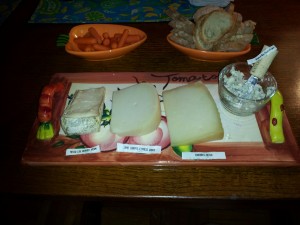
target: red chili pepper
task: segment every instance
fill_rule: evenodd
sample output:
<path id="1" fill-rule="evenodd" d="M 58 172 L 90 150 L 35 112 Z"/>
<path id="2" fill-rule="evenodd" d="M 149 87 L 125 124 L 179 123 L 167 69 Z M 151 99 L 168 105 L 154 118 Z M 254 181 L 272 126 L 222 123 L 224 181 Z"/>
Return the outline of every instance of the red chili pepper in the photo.
<path id="1" fill-rule="evenodd" d="M 41 122 L 49 122 L 52 118 L 52 109 L 53 97 L 55 94 L 56 93 L 61 91 L 64 89 L 64 85 L 61 83 L 57 83 L 53 84 L 50 84 L 44 87 L 40 96 L 39 101 L 38 116 L 38 120 Z"/>
<path id="2" fill-rule="evenodd" d="M 42 106 L 50 108 L 52 108 L 52 103 L 53 97 L 45 94 L 41 94 L 39 101 L 39 105 L 40 107 Z"/>
<path id="3" fill-rule="evenodd" d="M 38 117 L 40 122 L 49 122 L 51 120 L 52 116 L 52 109 L 48 107 L 44 106 L 40 106 L 38 112 Z"/>

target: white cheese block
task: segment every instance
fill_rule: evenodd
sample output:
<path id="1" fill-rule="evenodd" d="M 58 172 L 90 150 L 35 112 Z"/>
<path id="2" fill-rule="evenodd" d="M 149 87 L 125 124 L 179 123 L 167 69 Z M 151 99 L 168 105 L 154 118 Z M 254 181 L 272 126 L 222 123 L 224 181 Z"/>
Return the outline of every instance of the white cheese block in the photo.
<path id="1" fill-rule="evenodd" d="M 61 119 L 61 124 L 62 128 L 67 135 L 79 135 L 91 133 L 100 131 L 100 126 L 103 109 L 105 94 L 105 90 L 104 86 L 99 88 L 94 88 L 83 90 L 77 90 L 74 95 L 72 100 L 65 110 Z"/>
<path id="2" fill-rule="evenodd" d="M 111 128 L 111 132 L 116 134 L 120 136 L 139 136 L 150 133 L 155 130 L 158 126 L 160 122 L 161 118 L 161 114 L 160 103 L 157 91 L 155 87 L 151 84 L 147 83 L 139 83 L 117 91 L 113 91 L 112 104 L 112 110 L 110 126 Z"/>
<path id="3" fill-rule="evenodd" d="M 198 82 L 188 84 L 169 90 L 163 91 L 163 97 L 170 135 L 171 143 L 172 146 L 188 145 L 215 140 L 222 139 L 224 134 L 224 132 L 218 110 L 215 102 L 206 86 L 202 82 L 198 81 Z"/>

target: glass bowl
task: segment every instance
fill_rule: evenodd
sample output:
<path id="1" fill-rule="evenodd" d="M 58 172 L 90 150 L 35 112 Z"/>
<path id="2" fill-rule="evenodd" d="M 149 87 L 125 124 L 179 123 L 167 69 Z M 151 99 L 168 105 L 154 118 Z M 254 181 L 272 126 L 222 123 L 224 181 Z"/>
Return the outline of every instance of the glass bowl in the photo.
<path id="1" fill-rule="evenodd" d="M 235 115 L 242 116 L 248 116 L 252 114 L 257 112 L 264 107 L 275 93 L 277 89 L 277 83 L 273 75 L 268 71 L 262 79 L 258 80 L 257 84 L 254 86 L 246 82 L 251 75 L 250 72 L 252 66 L 247 64 L 246 62 L 236 62 L 238 63 L 233 63 L 226 66 L 220 71 L 219 75 L 219 79 L 218 90 L 221 102 L 225 109 Z"/>

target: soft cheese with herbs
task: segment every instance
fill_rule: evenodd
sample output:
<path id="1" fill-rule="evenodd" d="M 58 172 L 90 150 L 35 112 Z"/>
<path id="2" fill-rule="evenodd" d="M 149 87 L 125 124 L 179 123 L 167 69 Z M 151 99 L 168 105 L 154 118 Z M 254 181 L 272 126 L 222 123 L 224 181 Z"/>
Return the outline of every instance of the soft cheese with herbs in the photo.
<path id="1" fill-rule="evenodd" d="M 170 135 L 171 143 L 172 146 L 190 145 L 210 141 L 221 139 L 223 138 L 224 132 L 218 110 L 215 102 L 206 86 L 202 82 L 198 81 L 198 82 L 188 84 L 169 90 L 163 91 L 163 97 Z"/>
<path id="2" fill-rule="evenodd" d="M 119 135 L 120 136 L 139 136 L 147 134 L 155 130 L 158 126 L 161 120 L 161 114 L 160 103 L 157 91 L 155 87 L 151 84 L 147 83 L 139 83 L 117 91 L 113 91 L 112 103 L 111 128 L 111 132 Z"/>
<path id="3" fill-rule="evenodd" d="M 100 126 L 102 113 L 103 109 L 105 94 L 105 90 L 104 86 L 99 88 L 94 88 L 83 90 L 77 90 L 74 95 L 72 100 L 65 110 L 61 119 L 61 124 L 62 128 L 67 135 L 79 135 L 91 133 L 100 131 Z"/>

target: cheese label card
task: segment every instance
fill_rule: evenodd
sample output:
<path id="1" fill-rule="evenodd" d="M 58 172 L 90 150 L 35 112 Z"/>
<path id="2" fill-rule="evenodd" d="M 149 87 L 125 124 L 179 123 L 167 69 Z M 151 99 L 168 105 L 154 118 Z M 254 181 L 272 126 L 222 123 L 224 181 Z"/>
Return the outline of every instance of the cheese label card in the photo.
<path id="1" fill-rule="evenodd" d="M 183 152 L 182 155 L 182 159 L 191 160 L 207 160 L 226 159 L 226 157 L 225 152 Z"/>
<path id="2" fill-rule="evenodd" d="M 161 152 L 161 146 L 146 146 L 142 145 L 124 144 L 118 143 L 117 146 L 117 152 L 137 153 L 150 154 L 160 154 Z"/>
<path id="3" fill-rule="evenodd" d="M 99 146 L 98 145 L 96 146 L 91 148 L 87 148 L 71 149 L 66 149 L 66 156 L 78 155 L 89 154 L 96 153 L 100 153 L 101 151 Z"/>

